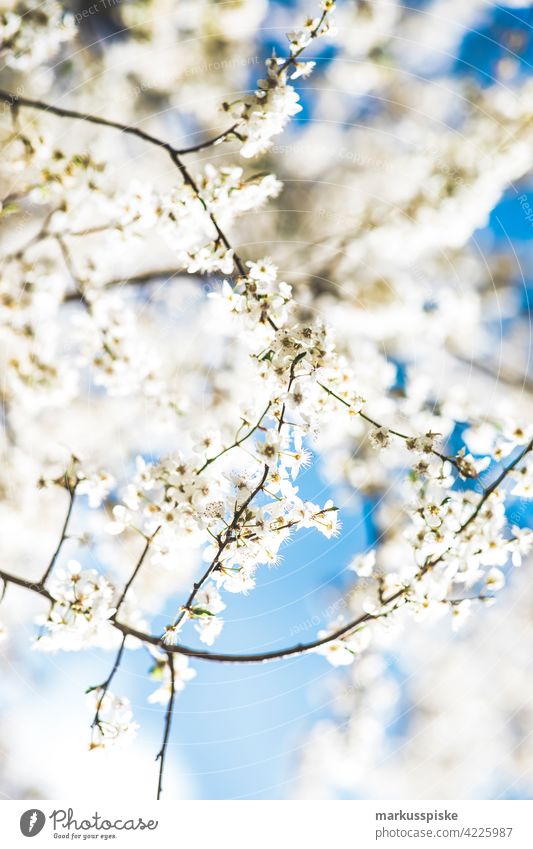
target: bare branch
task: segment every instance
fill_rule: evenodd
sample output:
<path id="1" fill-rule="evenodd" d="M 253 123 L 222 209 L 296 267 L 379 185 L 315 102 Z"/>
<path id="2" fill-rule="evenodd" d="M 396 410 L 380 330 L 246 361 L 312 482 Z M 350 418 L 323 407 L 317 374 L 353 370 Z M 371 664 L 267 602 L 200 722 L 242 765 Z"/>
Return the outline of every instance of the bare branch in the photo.
<path id="1" fill-rule="evenodd" d="M 139 572 L 153 540 L 159 531 L 161 526 L 159 526 L 150 537 L 147 538 L 142 552 L 132 574 L 126 584 L 122 592 L 116 605 L 115 617 L 117 615 L 126 597 L 128 592 Z"/>
<path id="2" fill-rule="evenodd" d="M 156 761 L 160 761 L 157 794 L 157 800 L 161 799 L 163 778 L 164 772 L 165 760 L 169 739 L 175 695 L 175 675 L 173 657 L 170 653 L 167 653 L 167 659 L 170 675 L 170 696 L 166 712 L 164 733 L 162 746 L 156 757 Z"/>
<path id="3" fill-rule="evenodd" d="M 119 668 L 122 658 L 127 635 L 123 635 L 121 643 L 112 668 L 106 680 L 101 685 L 91 688 L 88 692 L 95 690 L 101 690 L 101 694 L 98 698 L 95 715 L 91 725 L 91 728 L 98 726 L 100 721 L 100 713 L 105 696 L 114 677 Z"/>
<path id="4" fill-rule="evenodd" d="M 6 103 L 13 109 L 23 107 L 45 112 L 52 114 L 58 117 L 80 120 L 89 123 L 114 129 L 126 134 L 132 135 L 146 142 L 163 149 L 169 153 L 179 155 L 191 153 L 207 148 L 221 141 L 232 134 L 236 128 L 235 124 L 215 137 L 190 147 L 178 148 L 136 127 L 74 110 L 56 106 L 42 101 L 22 97 L 16 94 L 0 90 L 0 100 Z"/>
<path id="5" fill-rule="evenodd" d="M 64 484 L 69 494 L 69 500 L 68 507 L 61 534 L 58 544 L 53 554 L 48 566 L 41 579 L 40 583 L 44 586 L 54 567 L 63 545 L 67 537 L 69 523 L 74 505 L 76 489 L 78 484 L 77 478 L 72 482 L 67 471 L 64 477 Z"/>

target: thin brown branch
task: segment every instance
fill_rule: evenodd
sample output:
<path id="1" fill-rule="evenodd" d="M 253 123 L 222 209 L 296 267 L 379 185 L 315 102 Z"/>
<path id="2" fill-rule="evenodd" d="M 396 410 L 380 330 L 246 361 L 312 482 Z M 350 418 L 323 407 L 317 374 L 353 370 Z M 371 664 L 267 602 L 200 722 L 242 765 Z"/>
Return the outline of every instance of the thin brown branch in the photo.
<path id="1" fill-rule="evenodd" d="M 77 485 L 77 478 L 73 484 L 67 472 L 64 477 L 65 487 L 69 494 L 69 500 L 68 507 L 59 541 L 48 565 L 41 579 L 40 583 L 44 586 L 54 567 L 63 545 L 67 537 L 68 528 L 74 504 Z"/>
<path id="2" fill-rule="evenodd" d="M 208 139 L 207 140 L 188 147 L 177 150 L 177 152 L 181 155 L 189 154 L 198 152 L 213 146 L 226 139 L 229 139 L 236 131 L 238 124 L 236 123 L 216 136 Z"/>
<path id="3" fill-rule="evenodd" d="M 497 489 L 509 474 L 533 448 L 533 438 L 517 455 L 514 460 L 507 465 L 491 484 L 486 488 L 475 509 L 460 527 L 457 532 L 457 536 L 463 533 L 478 516 L 482 508 L 488 499 Z M 437 558 L 426 563 L 423 568 L 422 573 L 424 573 L 429 569 L 438 564 L 450 550 L 450 547 Z"/>
<path id="4" fill-rule="evenodd" d="M 171 149 L 169 153 L 172 160 L 180 172 L 185 183 L 189 185 L 207 213 L 216 231 L 219 240 L 225 247 L 228 251 L 232 249 L 234 262 L 239 274 L 243 277 L 247 276 L 244 264 L 238 253 L 234 250 L 230 242 L 219 225 L 217 220 L 202 196 L 201 192 L 190 172 L 180 158 L 179 152 Z"/>
<path id="5" fill-rule="evenodd" d="M 497 381 L 520 390 L 533 394 L 533 379 L 526 374 L 522 374 L 508 370 L 500 364 L 493 364 L 480 360 L 464 356 L 451 347 L 446 348 L 452 356 L 462 364 L 490 377 Z"/>
<path id="6" fill-rule="evenodd" d="M 11 109 L 18 109 L 20 106 L 52 114 L 58 117 L 81 121 L 117 130 L 125 134 L 129 134 L 155 146 L 159 147 L 172 154 L 182 155 L 199 151 L 215 144 L 233 133 L 236 128 L 235 124 L 216 136 L 202 143 L 188 147 L 178 148 L 165 141 L 134 126 L 125 124 L 90 114 L 57 106 L 38 100 L 22 97 L 16 94 L 0 90 L 0 101 L 6 102 Z"/>
<path id="7" fill-rule="evenodd" d="M 262 422 L 271 406 L 271 402 L 269 402 L 256 424 L 251 427 L 243 436 L 237 439 L 231 444 L 212 457 L 207 459 L 203 465 L 195 473 L 199 474 L 205 470 L 205 468 L 229 451 L 236 447 L 240 446 L 245 441 L 259 428 Z"/>
<path id="8" fill-rule="evenodd" d="M 162 746 L 156 757 L 156 761 L 160 761 L 157 794 L 157 801 L 161 798 L 165 762 L 165 758 L 168 746 L 171 726 L 173 709 L 175 696 L 175 674 L 173 658 L 172 654 L 167 652 L 167 662 L 169 667 L 170 677 L 170 696 L 165 717 L 165 725 Z"/>
<path id="9" fill-rule="evenodd" d="M 112 668 L 106 680 L 100 685 L 90 689 L 93 690 L 101 690 L 101 694 L 98 698 L 95 715 L 91 727 L 93 728 L 99 725 L 100 719 L 100 711 L 105 697 L 113 679 L 120 666 L 124 650 L 127 635 L 123 635 L 121 643 Z"/>
<path id="10" fill-rule="evenodd" d="M 151 544 L 153 540 L 159 531 L 161 526 L 159 526 L 150 537 L 147 538 L 142 552 L 138 561 L 117 602 L 116 607 L 115 616 L 117 615 L 127 595 L 142 566 Z"/>
<path id="11" fill-rule="evenodd" d="M 246 279 L 247 275 L 244 261 L 233 247 L 206 202 L 189 170 L 181 160 L 179 156 L 196 151 L 198 147 L 179 149 L 137 128 L 104 119 L 91 115 L 53 106 L 46 103 L 25 98 L 18 98 L 13 94 L 0 90 L 0 101 L 7 102 L 12 109 L 22 106 L 39 110 L 63 117 L 86 121 L 90 123 L 112 128 L 137 137 L 146 142 L 166 151 L 174 164 L 178 169 L 185 183 L 191 188 L 209 216 L 217 234 L 217 242 L 223 244 L 228 251 L 232 251 L 234 266 L 240 276 Z M 279 329 L 271 316 L 266 315 L 266 321 L 275 330 Z M 83 294 L 79 294 L 78 300 L 85 301 Z M 228 130 L 228 134 L 235 132 L 234 126 Z M 220 135 L 211 142 L 220 141 Z M 201 147 L 208 147 L 207 141 Z"/>
<path id="12" fill-rule="evenodd" d="M 48 233 L 48 228 L 51 218 L 56 210 L 54 209 L 48 213 L 42 221 L 38 231 L 31 237 L 20 247 L 15 251 L 5 255 L 0 258 L 1 262 L 8 262 L 14 260 L 19 260 L 24 256 L 25 252 L 35 245 L 51 237 L 52 234 Z"/>
<path id="13" fill-rule="evenodd" d="M 304 45 L 294 52 L 291 51 L 290 55 L 280 66 L 277 72 L 278 76 L 291 65 L 295 65 L 297 60 L 306 49 L 307 45 Z M 316 25 L 310 34 L 311 40 L 315 39 L 328 13 L 325 9 L 321 15 Z"/>
<path id="14" fill-rule="evenodd" d="M 43 585 L 42 581 L 34 581 L 17 576 L 0 569 L 0 579 L 6 583 L 10 583 L 36 593 L 53 603 L 55 600 L 51 594 Z"/>
<path id="15" fill-rule="evenodd" d="M 357 414 L 368 423 L 377 428 L 382 428 L 386 430 L 390 433 L 405 441 L 415 438 L 380 423 L 361 410 Z M 430 453 L 442 460 L 450 462 L 456 469 L 460 469 L 454 457 L 442 453 L 432 448 L 429 453 Z M 326 393 L 333 397 L 347 407 L 350 407 L 350 404 L 333 391 L 318 381 L 319 386 L 326 391 Z"/>
<path id="16" fill-rule="evenodd" d="M 232 521 L 220 539 L 218 550 L 215 557 L 201 578 L 194 584 L 187 600 L 180 611 L 174 622 L 174 627 L 178 626 L 183 619 L 186 613 L 191 610 L 191 606 L 198 593 L 210 576 L 218 567 L 220 562 L 220 558 L 225 549 L 234 539 L 234 533 L 242 516 L 249 505 L 263 488 L 265 482 L 269 472 L 269 466 L 265 464 L 263 474 L 259 482 L 240 507 L 235 512 Z"/>
<path id="17" fill-rule="evenodd" d="M 148 271 L 128 277 L 121 277 L 110 280 L 104 284 L 103 290 L 133 286 L 132 287 L 148 285 L 160 278 L 164 278 L 167 282 L 178 276 L 190 277 L 194 278 L 196 275 L 191 275 L 183 269 L 170 268 L 172 269 L 167 269 Z M 80 302 L 85 304 L 86 302 L 83 296 L 78 291 L 74 290 L 65 294 L 62 303 Z"/>

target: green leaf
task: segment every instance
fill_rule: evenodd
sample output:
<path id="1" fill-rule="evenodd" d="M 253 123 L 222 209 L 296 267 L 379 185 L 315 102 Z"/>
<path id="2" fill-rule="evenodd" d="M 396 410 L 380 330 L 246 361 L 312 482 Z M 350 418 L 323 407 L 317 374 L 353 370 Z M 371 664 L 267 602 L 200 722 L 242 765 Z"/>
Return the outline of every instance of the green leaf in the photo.
<path id="1" fill-rule="evenodd" d="M 198 607 L 191 607 L 190 612 L 193 616 L 198 618 L 206 616 L 211 617 L 215 615 L 208 610 Z"/>
<path id="2" fill-rule="evenodd" d="M 149 669 L 148 673 L 150 677 L 156 680 L 163 680 L 163 674 L 166 663 L 156 663 Z"/>

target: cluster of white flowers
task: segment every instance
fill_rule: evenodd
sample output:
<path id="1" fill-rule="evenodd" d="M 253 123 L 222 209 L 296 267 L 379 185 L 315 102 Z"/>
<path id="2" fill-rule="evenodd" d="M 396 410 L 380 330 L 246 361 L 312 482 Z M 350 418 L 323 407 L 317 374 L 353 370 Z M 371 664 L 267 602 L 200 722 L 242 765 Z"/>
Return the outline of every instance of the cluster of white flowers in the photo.
<path id="1" fill-rule="evenodd" d="M 105 164 L 85 152 L 76 150 L 67 142 L 65 149 L 59 145 L 46 124 L 24 118 L 16 132 L 10 127 L 3 126 L 1 134 L 4 154 L 0 169 L 1 176 L 8 178 L 18 189 L 8 209 L 10 215 L 14 215 L 19 209 L 20 200 L 24 198 L 42 207 L 51 203 L 55 221 L 50 223 L 50 230 L 60 233 L 75 226 L 77 219 L 88 205 L 99 202 L 98 212 L 104 213 L 109 204 L 106 194 L 106 186 L 109 179 Z"/>
<path id="2" fill-rule="evenodd" d="M 77 495 L 87 495 L 89 507 L 94 508 L 98 508 L 107 498 L 115 483 L 114 477 L 104 470 L 100 470 L 93 472 L 84 472 L 78 471 L 78 480 L 76 488 Z"/>
<path id="3" fill-rule="evenodd" d="M 290 53 L 287 59 L 277 57 L 275 53 L 266 62 L 267 77 L 259 82 L 258 87 L 253 96 L 225 106 L 238 120 L 236 132 L 243 143 L 240 149 L 241 156 L 251 158 L 265 152 L 271 146 L 273 137 L 282 132 L 291 118 L 302 110 L 296 90 L 288 83 L 288 79 L 308 76 L 316 63 L 307 61 L 299 61 L 298 57 L 312 41 L 325 35 L 331 31 L 331 16 L 336 4 L 330 0 L 323 0 L 321 17 L 306 19 L 303 29 L 289 34 Z"/>
<path id="4" fill-rule="evenodd" d="M 316 156 L 293 155 L 296 176 L 320 176 L 305 184 L 315 212 L 316 191 L 334 213 L 294 217 L 294 239 L 261 216 L 261 240 L 276 245 L 279 266 L 302 272 L 283 281 L 272 258 L 243 259 L 225 234 L 238 224 L 240 244 L 258 244 L 256 212 L 280 194 L 281 182 L 272 174 L 248 175 L 241 166 L 205 164 L 201 171 L 173 161 L 171 183 L 139 155 L 134 182 L 129 177 L 117 131 L 117 150 L 104 165 L 101 146 L 88 137 L 87 104 L 83 100 L 79 139 L 54 143 L 59 114 L 27 116 L 22 100 L 1 132 L 6 150 L 0 170 L 5 189 L 0 212 L 8 227 L 0 296 L 0 353 L 5 366 L 6 454 L 13 458 L 0 483 L 31 506 L 6 509 L 7 526 L 13 522 L 17 563 L 29 562 L 21 531 L 37 512 L 28 484 L 84 440 L 94 461 L 75 475 L 75 495 L 89 498 L 91 530 L 107 530 L 97 557 L 121 562 L 118 574 L 141 581 L 144 562 L 150 587 L 161 579 L 160 611 L 171 599 L 177 611 L 160 640 L 149 634 L 128 584 L 122 598 L 116 578 L 71 561 L 39 589 L 53 598 L 35 647 L 44 650 L 118 647 L 127 627 L 143 632 L 154 659 L 151 675 L 160 685 L 149 701 L 165 704 L 197 674 L 178 650 L 190 622 L 204 645 L 212 646 L 223 632 L 227 593 L 246 593 L 255 587 L 258 568 L 280 563 L 282 547 L 299 529 L 313 528 L 330 540 L 340 531 L 338 511 L 330 497 L 320 505 L 300 496 L 298 476 L 320 453 L 329 481 L 358 498 L 379 495 L 376 511 L 383 533 L 377 548 L 355 556 L 348 567 L 356 576 L 346 616 L 320 630 L 311 647 L 335 666 L 370 669 L 387 634 L 413 622 L 448 617 L 456 630 L 479 604 L 488 604 L 507 581 L 509 560 L 518 567 L 532 547 L 532 534 L 506 519 L 507 475 L 494 487 L 499 468 L 525 452 L 509 473 L 512 496 L 530 498 L 533 484 L 529 451 L 532 434 L 511 408 L 495 408 L 453 372 L 438 385 L 442 358 L 464 338 L 483 353 L 486 336 L 480 329 L 489 288 L 463 243 L 483 223 L 507 184 L 524 173 L 530 163 L 530 87 L 524 86 L 521 104 L 492 86 L 465 102 L 460 116 L 450 115 L 449 102 L 434 103 L 421 79 L 414 95 L 382 69 L 373 77 L 383 101 L 367 129 L 346 130 L 341 168 L 327 159 L 342 144 L 339 135 L 313 141 Z M 316 63 L 300 59 L 303 50 L 330 30 L 331 0 L 323 0 L 320 14 L 289 35 L 289 56 L 267 59 L 267 75 L 253 94 L 226 107 L 237 122 L 215 140 L 236 139 L 244 159 L 263 153 L 301 107 L 292 80 L 309 75 Z M 41 14 L 22 5 L 1 17 L 9 67 L 21 70 L 46 59 L 67 33 L 50 22 L 68 21 L 57 4 L 45 2 Z M 128 701 L 116 698 L 104 687 L 94 691 L 97 707 L 93 749 L 135 732 Z M 356 4 L 361 56 L 387 42 L 390 24 L 403 19 L 398 3 Z M 208 565 L 184 602 L 178 574 L 192 552 Z M 127 285 L 160 279 L 136 265 L 139 260 L 173 264 L 157 292 Z M 339 100 L 329 91 L 326 105 L 318 94 L 318 114 L 339 128 Z M 443 249 L 451 248 L 466 291 L 454 291 Z M 384 129 L 391 101 L 401 114 L 402 142 Z M 197 292 L 181 272 L 209 275 L 209 297 Z M 334 258 L 324 263 L 325 222 L 332 218 Z M 145 549 L 132 574 L 127 549 L 142 539 Z M 466 421 L 461 447 L 450 457 L 445 451 Z M 165 67 L 153 72 L 173 103 Z M 302 180 L 288 181 L 288 210 Z M 432 119 L 414 107 L 417 95 Z M 161 140 L 158 154 L 176 149 Z M 351 158 L 352 146 L 369 159 Z M 37 453 L 29 469 L 23 455 Z M 97 411 L 86 420 L 89 399 Z M 312 135 L 318 121 L 301 130 Z M 439 133 L 426 127 L 437 120 Z"/>
<path id="5" fill-rule="evenodd" d="M 32 257 L 31 262 L 26 256 L 5 261 L 3 265 L 0 286 L 0 314 L 2 318 L 2 330 L 9 328 L 21 335 L 28 331 L 28 325 L 35 325 L 40 321 L 48 321 L 57 309 L 63 298 L 66 285 L 54 262 L 44 257 Z"/>
<path id="6" fill-rule="evenodd" d="M 120 246 L 135 236 L 161 235 L 175 253 L 177 262 L 190 273 L 220 270 L 230 274 L 234 266 L 233 252 L 221 242 L 212 216 L 216 213 L 217 223 L 227 226 L 237 216 L 258 208 L 280 191 L 281 184 L 270 174 L 246 178 L 241 167 L 215 168 L 208 164 L 198 179 L 198 192 L 185 183 L 163 194 L 147 183 L 132 183 L 123 194 L 116 194 L 102 166 L 87 155 L 68 155 L 57 149 L 30 127 L 21 134 L 8 136 L 9 162 L 21 176 L 21 189 L 32 201 L 53 205 L 40 232 L 7 261 L 0 294 L 1 333 L 10 349 L 8 374 L 13 393 L 23 401 L 59 404 L 73 397 L 81 383 L 80 372 L 90 364 L 94 382 L 113 394 L 127 395 L 139 390 L 155 398 L 164 396 L 159 379 L 160 359 L 138 343 L 139 327 L 133 308 L 126 308 L 122 298 L 104 290 L 98 259 L 74 263 L 65 235 L 89 232 L 87 208 L 107 222 L 95 228 Z M 73 285 L 75 295 L 83 298 L 88 310 L 74 319 L 73 343 L 81 349 L 77 359 L 64 346 L 58 331 L 64 300 Z"/>
<path id="7" fill-rule="evenodd" d="M 502 574 L 497 568 L 506 565 L 509 558 L 525 542 L 514 536 L 507 540 L 503 535 L 506 524 L 503 492 L 497 490 L 488 497 L 473 519 L 480 496 L 470 491 L 463 492 L 451 491 L 437 493 L 429 489 L 424 493 L 413 515 L 413 523 L 406 536 L 412 545 L 422 574 L 405 597 L 426 609 L 447 598 L 453 586 L 459 592 L 481 585 L 481 592 L 495 592 L 503 586 L 504 580 L 496 577 Z M 407 577 L 408 570 L 387 577 L 387 589 L 401 585 Z"/>
<path id="8" fill-rule="evenodd" d="M 179 692 L 184 689 L 186 683 L 196 677 L 196 671 L 189 666 L 188 658 L 182 655 L 173 655 L 171 660 L 162 652 L 157 651 L 150 647 L 150 651 L 154 658 L 154 663 L 149 672 L 151 678 L 160 684 L 158 688 L 148 698 L 149 703 L 165 705 L 169 702 L 172 694 L 172 679 L 174 683 L 174 692 Z M 170 663 L 174 664 L 171 672 Z"/>
<path id="9" fill-rule="evenodd" d="M 53 258 L 42 255 L 33 256 L 13 256 L 4 263 L 0 288 L 0 348 L 5 366 L 6 383 L 10 391 L 22 405 L 33 407 L 43 405 L 55 406 L 63 404 L 76 393 L 78 380 L 74 366 L 60 355 L 61 345 L 61 335 L 56 324 L 56 317 L 66 289 L 66 282 Z"/>
<path id="10" fill-rule="evenodd" d="M 157 562 L 184 547 L 203 547 L 204 560 L 214 564 L 212 577 L 216 584 L 231 592 L 246 592 L 254 587 L 256 569 L 263 564 L 275 565 L 279 560 L 279 549 L 294 529 L 313 527 L 328 537 L 336 533 L 338 526 L 337 513 L 330 500 L 322 507 L 301 499 L 292 480 L 306 458 L 306 452 L 292 443 L 289 436 L 275 428 L 265 428 L 266 417 L 262 417 L 262 439 L 248 439 L 239 463 L 232 459 L 222 460 L 229 452 L 221 446 L 219 434 L 210 434 L 208 447 L 187 457 L 177 455 L 158 463 L 148 464 L 141 458 L 137 458 L 137 474 L 123 494 L 123 503 L 113 508 L 113 521 L 106 526 L 112 535 L 130 529 L 140 530 L 148 537 L 152 537 L 150 559 Z M 224 608 L 217 592 L 213 587 L 186 612 L 194 619 L 204 641 L 210 644 L 222 627 L 212 616 Z M 177 642 L 179 628 L 170 627 L 164 637 L 168 643 Z M 260 491 L 263 498 L 259 505 L 252 500 Z"/>
<path id="11" fill-rule="evenodd" d="M 403 524 L 395 525 L 396 540 L 379 549 L 355 556 L 349 565 L 359 578 L 353 593 L 351 611 L 355 626 L 350 627 L 350 618 L 344 616 L 319 633 L 318 638 L 324 642 L 315 649 L 335 666 L 351 664 L 356 656 L 371 644 L 373 635 L 391 627 L 392 619 L 397 627 L 406 624 L 406 614 L 420 621 L 431 622 L 449 613 L 453 631 L 462 626 L 476 603 L 490 604 L 506 583 L 505 567 L 510 563 L 518 567 L 533 548 L 533 531 L 514 526 L 508 531 L 504 487 L 493 487 L 480 495 L 473 489 L 454 489 L 457 479 L 476 477 L 487 464 L 470 459 L 468 470 L 463 464 L 467 458 L 462 450 L 456 457 L 457 476 L 453 477 L 451 461 L 430 455 L 436 442 L 426 436 L 407 441 L 411 450 L 418 444 L 428 453 L 413 466 L 404 494 L 405 502 L 402 506 Z M 528 434 L 528 428 L 515 427 L 506 436 L 506 454 L 524 449 Z M 526 456 L 509 471 L 508 478 L 527 479 L 530 462 Z M 382 449 L 391 446 L 391 438 L 373 445 Z M 516 494 L 516 485 L 510 494 Z"/>
<path id="12" fill-rule="evenodd" d="M 170 559 L 180 548 L 201 547 L 213 583 L 203 587 L 190 603 L 178 610 L 174 624 L 167 626 L 163 640 L 169 645 L 178 644 L 185 621 L 193 620 L 202 641 L 211 646 L 222 630 L 223 622 L 217 615 L 226 607 L 216 588 L 245 593 L 254 587 L 258 565 L 279 563 L 279 549 L 294 529 L 313 527 L 329 538 L 339 531 L 338 513 L 330 500 L 323 507 L 301 499 L 294 481 L 311 457 L 304 443 L 333 419 L 367 419 L 364 400 L 357 390 L 355 377 L 321 320 L 293 302 L 291 286 L 278 279 L 277 268 L 268 258 L 248 263 L 248 275 L 232 284 L 225 280 L 216 295 L 241 327 L 263 391 L 246 414 L 233 442 L 226 441 L 220 430 L 207 432 L 192 448 L 150 464 L 138 456 L 136 475 L 123 492 L 122 503 L 114 506 L 108 530 L 113 535 L 132 529 L 151 541 L 149 559 L 154 563 Z M 477 460 L 463 449 L 449 462 L 436 450 L 441 435 L 430 430 L 419 436 L 408 437 L 374 422 L 368 436 L 374 449 L 389 449 L 398 443 L 421 457 L 412 467 L 410 521 L 404 536 L 414 554 L 414 564 L 399 571 L 378 571 L 379 599 L 367 598 L 362 608 L 374 620 L 388 617 L 398 609 L 398 598 L 418 617 L 451 611 L 455 628 L 467 615 L 471 600 L 453 597 L 457 590 L 475 589 L 478 598 L 488 599 L 505 584 L 499 567 L 528 549 L 529 539 L 523 533 L 506 540 L 503 493 L 495 489 L 478 510 L 479 495 L 472 491 L 461 492 L 454 489 L 453 464 L 460 478 L 478 478 L 490 459 Z M 366 625 L 317 646 L 334 665 L 346 665 L 370 643 L 373 627 Z M 97 506 L 107 494 L 113 480 L 104 472 L 78 484 Z M 500 454 L 508 455 L 527 440 L 528 430 L 516 426 L 499 439 Z M 371 577 L 375 567 L 374 552 L 352 566 L 360 577 Z M 318 636 L 321 641 L 337 629 L 333 626 Z M 121 379 L 127 394 L 132 389 Z M 131 358 L 135 356 L 132 334 Z"/>
<path id="13" fill-rule="evenodd" d="M 62 4 L 53 0 L 44 0 L 36 6 L 30 2 L 18 0 L 13 8 L 0 10 L 0 41 L 3 61 L 10 67 L 19 71 L 28 71 L 52 58 L 57 52 L 61 43 L 73 37 L 76 29 L 73 16 L 63 8 Z"/>
<path id="14" fill-rule="evenodd" d="M 343 796 L 353 793 L 357 798 L 377 798 L 393 796 L 401 784 L 405 797 L 421 799 L 448 798 L 473 798 L 477 795 L 504 796 L 509 787 L 525 786 L 530 793 L 531 781 L 523 766 L 531 761 L 533 750 L 529 729 L 531 720 L 531 681 L 525 673 L 533 624 L 531 618 L 532 586 L 527 570 L 512 576 L 505 603 L 480 611 L 451 643 L 447 638 L 446 621 L 424 629 L 422 641 L 419 628 L 389 633 L 381 644 L 347 669 L 343 678 L 336 671 L 328 684 L 333 713 L 329 720 L 318 722 L 303 740 L 296 794 L 303 797 L 328 798 L 342 789 Z"/>
<path id="15" fill-rule="evenodd" d="M 35 648 L 44 651 L 55 651 L 59 650 L 76 651 L 91 647 L 112 648 L 120 642 L 120 636 L 110 621 L 115 612 L 115 588 L 104 576 L 92 569 L 82 569 L 80 563 L 70 559 L 64 569 L 57 569 L 50 584 L 50 592 L 54 600 L 47 616 L 42 622 L 43 632 L 36 641 Z"/>
<path id="16" fill-rule="evenodd" d="M 316 652 L 324 656 L 332 666 L 342 666 L 351 665 L 356 657 L 370 645 L 371 639 L 371 632 L 368 626 L 363 625 L 356 629 L 347 637 L 343 639 L 328 639 L 336 625 L 341 625 L 344 620 L 340 620 L 336 623 L 331 625 L 327 630 L 318 631 L 318 638 L 327 638 L 327 642 L 317 648 Z"/>
<path id="17" fill-rule="evenodd" d="M 177 256 L 178 261 L 189 273 L 221 271 L 229 275 L 233 268 L 233 251 L 220 243 L 219 234 L 213 220 L 215 213 L 217 222 L 222 228 L 230 225 L 237 216 L 262 207 L 266 201 L 277 196 L 282 185 L 272 174 L 246 179 L 240 167 L 227 167 L 217 168 L 209 163 L 195 181 L 196 188 L 185 182 L 166 192 L 155 191 L 150 183 L 133 183 L 123 195 L 110 200 L 110 212 L 117 225 L 109 232 L 124 238 L 125 234 L 143 235 L 153 229 L 160 233 Z"/>
<path id="18" fill-rule="evenodd" d="M 147 349 L 138 345 L 137 324 L 135 312 L 131 309 L 126 308 L 122 300 L 113 293 L 104 292 L 93 297 L 92 293 L 88 296 L 89 307 L 86 313 L 77 317 L 80 347 L 80 366 L 88 365 L 92 366 L 95 385 L 105 387 L 108 393 L 114 395 L 127 395 L 140 388 L 149 396 L 155 396 L 161 389 L 157 376 L 160 361 Z"/>
<path id="19" fill-rule="evenodd" d="M 522 498 L 533 499 L 533 463 L 530 457 L 521 468 L 517 469 L 515 473 L 511 475 L 516 481 L 511 492 L 512 495 Z"/>
<path id="20" fill-rule="evenodd" d="M 139 725 L 133 721 L 133 714 L 129 700 L 124 697 L 118 697 L 108 690 L 104 690 L 101 686 L 88 691 L 91 705 L 96 709 L 96 715 L 92 729 L 92 738 L 89 746 L 90 750 L 106 749 L 119 745 L 129 745 L 136 736 Z"/>
<path id="21" fill-rule="evenodd" d="M 250 353 L 257 359 L 259 375 L 269 387 L 275 414 L 280 419 L 283 404 L 287 408 L 289 421 L 297 423 L 297 430 L 311 432 L 329 414 L 338 410 L 338 401 L 349 408 L 353 415 L 361 410 L 363 400 L 356 390 L 354 378 L 343 357 L 339 356 L 327 326 L 309 310 L 294 303 L 291 286 L 277 279 L 277 267 L 267 258 L 254 262 L 250 262 L 248 276 L 232 287 L 227 281 L 223 284 L 221 295 L 230 310 L 243 316 L 245 326 L 254 330 L 250 342 Z"/>
<path id="22" fill-rule="evenodd" d="M 226 607 L 216 586 L 212 584 L 204 587 L 197 595 L 193 606 L 188 613 L 195 621 L 195 628 L 200 636 L 200 640 L 207 645 L 211 646 L 222 631 L 223 625 L 223 620 L 217 614 L 221 613 Z"/>

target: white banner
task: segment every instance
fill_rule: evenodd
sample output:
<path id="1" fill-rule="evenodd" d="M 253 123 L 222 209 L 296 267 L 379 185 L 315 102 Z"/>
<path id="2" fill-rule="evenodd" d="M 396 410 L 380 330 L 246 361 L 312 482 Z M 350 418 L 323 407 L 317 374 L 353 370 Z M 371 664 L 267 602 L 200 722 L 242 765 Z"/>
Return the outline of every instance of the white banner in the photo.
<path id="1" fill-rule="evenodd" d="M 373 801 L 301 802 L 173 801 L 123 804 L 110 801 L 89 802 L 81 804 L 62 801 L 39 801 L 34 805 L 26 801 L 2 801 L 0 805 L 0 830 L 2 847 L 46 847 L 67 844 L 157 847 L 169 846 L 228 847 L 236 849 L 281 849 L 287 847 L 359 849 L 374 846 L 378 849 L 441 847 L 499 847 L 507 849 L 533 846 L 533 802 L 529 801 Z"/>

